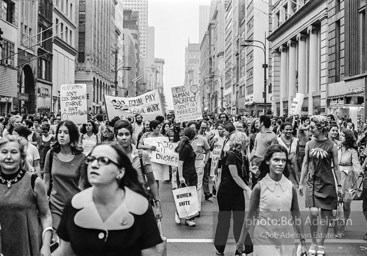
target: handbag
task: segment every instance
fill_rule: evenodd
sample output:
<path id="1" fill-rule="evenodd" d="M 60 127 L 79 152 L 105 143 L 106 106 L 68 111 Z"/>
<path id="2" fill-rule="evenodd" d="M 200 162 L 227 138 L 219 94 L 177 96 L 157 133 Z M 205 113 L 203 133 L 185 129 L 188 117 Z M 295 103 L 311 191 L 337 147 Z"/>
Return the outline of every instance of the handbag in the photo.
<path id="1" fill-rule="evenodd" d="M 362 200 L 363 184 L 364 176 L 360 174 L 353 184 L 346 192 L 347 194 L 348 192 L 348 197 L 352 200 Z M 358 182 L 360 180 L 359 184 L 358 186 Z"/>
<path id="2" fill-rule="evenodd" d="M 197 190 L 196 186 L 186 186 L 173 190 L 172 191 L 173 195 L 176 207 L 176 208 L 179 218 L 189 219 L 194 217 L 198 215 L 199 213 L 199 208 Z"/>

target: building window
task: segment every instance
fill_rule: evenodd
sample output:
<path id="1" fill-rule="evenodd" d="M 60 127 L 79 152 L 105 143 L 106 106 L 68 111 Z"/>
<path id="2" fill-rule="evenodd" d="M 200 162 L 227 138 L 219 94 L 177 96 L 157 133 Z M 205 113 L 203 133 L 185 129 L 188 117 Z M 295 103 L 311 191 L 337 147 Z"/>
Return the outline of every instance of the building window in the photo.
<path id="1" fill-rule="evenodd" d="M 339 20 L 335 22 L 335 82 L 339 82 L 340 80 L 340 56 L 340 48 L 341 50 L 340 44 L 341 46 L 340 39 L 340 20 Z"/>
<path id="2" fill-rule="evenodd" d="M 64 32 L 64 27 L 63 23 L 61 23 L 60 30 L 60 38 L 63 39 L 64 38 L 64 34 L 63 36 Z"/>
<path id="3" fill-rule="evenodd" d="M 14 65 L 14 44 L 6 40 L 3 40 L 3 47 L 1 52 L 0 50 L 1 55 L 1 59 L 3 59 L 0 64 L 12 66 Z"/>
<path id="4" fill-rule="evenodd" d="M 366 9 L 363 9 L 359 14 L 359 25 L 360 23 L 359 30 L 359 50 L 360 54 L 359 55 L 360 73 L 364 73 L 364 72 L 366 68 L 366 47 L 365 43 L 366 39 L 366 31 L 365 33 L 366 25 L 365 27 L 366 22 L 365 15 Z"/>
<path id="5" fill-rule="evenodd" d="M 253 85 L 249 85 L 248 87 L 247 85 L 247 95 L 249 95 L 253 94 Z"/>
<path id="6" fill-rule="evenodd" d="M 70 4 L 70 18 L 72 22 L 73 20 L 73 6 L 71 2 Z"/>
<path id="7" fill-rule="evenodd" d="M 15 6 L 14 2 L 13 2 L 9 0 L 3 0 L 1 6 L 2 19 L 3 19 L 10 23 L 14 24 L 14 12 Z"/>
<path id="8" fill-rule="evenodd" d="M 72 32 L 72 30 L 70 30 L 70 39 L 69 37 L 70 41 L 70 45 L 73 46 Z"/>
<path id="9" fill-rule="evenodd" d="M 68 36 L 69 30 L 68 32 L 68 27 L 65 27 L 65 42 L 68 43 Z"/>
<path id="10" fill-rule="evenodd" d="M 56 37 L 58 35 L 59 31 L 58 27 L 59 25 L 59 21 L 56 17 L 56 24 L 55 29 Z"/>
<path id="11" fill-rule="evenodd" d="M 65 9 L 65 13 L 67 18 L 69 14 L 69 7 L 68 0 L 66 0 Z"/>

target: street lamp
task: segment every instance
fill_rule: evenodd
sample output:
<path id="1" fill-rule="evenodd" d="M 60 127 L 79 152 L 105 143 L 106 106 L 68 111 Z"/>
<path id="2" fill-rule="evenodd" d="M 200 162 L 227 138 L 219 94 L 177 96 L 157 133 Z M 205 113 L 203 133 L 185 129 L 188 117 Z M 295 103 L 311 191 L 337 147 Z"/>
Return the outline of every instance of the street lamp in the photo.
<path id="1" fill-rule="evenodd" d="M 266 71 L 268 67 L 268 65 L 266 59 L 266 38 L 264 42 L 258 40 L 248 39 L 250 40 L 245 40 L 245 44 L 240 45 L 243 47 L 256 47 L 261 49 L 262 51 L 263 49 L 264 57 L 264 62 L 262 66 L 264 69 L 264 90 L 263 94 L 264 102 L 264 115 L 266 115 L 266 111 L 267 107 L 266 108 L 267 100 L 267 86 Z M 252 44 L 254 43 L 258 43 L 261 45 Z"/>

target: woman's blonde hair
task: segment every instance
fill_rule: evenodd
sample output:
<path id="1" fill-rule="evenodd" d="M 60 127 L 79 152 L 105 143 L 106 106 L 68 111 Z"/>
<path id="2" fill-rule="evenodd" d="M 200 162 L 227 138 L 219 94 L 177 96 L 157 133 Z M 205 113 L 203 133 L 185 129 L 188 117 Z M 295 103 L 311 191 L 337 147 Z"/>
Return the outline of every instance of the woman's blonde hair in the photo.
<path id="1" fill-rule="evenodd" d="M 27 141 L 22 140 L 22 138 L 14 135 L 6 135 L 6 136 L 0 139 L 0 147 L 5 144 L 11 142 L 17 142 L 19 144 L 19 148 L 22 160 L 25 160 L 27 155 L 25 148 Z"/>

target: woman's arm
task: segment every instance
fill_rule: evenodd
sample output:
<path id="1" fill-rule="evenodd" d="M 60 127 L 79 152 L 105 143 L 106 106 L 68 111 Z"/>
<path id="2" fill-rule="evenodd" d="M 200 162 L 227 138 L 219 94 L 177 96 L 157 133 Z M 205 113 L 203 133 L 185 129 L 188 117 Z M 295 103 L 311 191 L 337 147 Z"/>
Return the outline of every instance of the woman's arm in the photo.
<path id="1" fill-rule="evenodd" d="M 49 256 L 50 254 L 50 244 L 52 232 L 52 219 L 51 214 L 48 203 L 48 199 L 46 194 L 46 190 L 44 184 L 41 179 L 42 178 L 37 177 L 35 181 L 34 193 L 35 193 L 36 200 L 37 206 L 39 213 L 42 227 L 43 231 L 42 235 L 42 239 L 41 256 Z"/>
<path id="2" fill-rule="evenodd" d="M 362 168 L 360 164 L 357 151 L 355 149 L 351 149 L 352 161 L 353 169 L 356 174 L 359 175 L 362 173 Z"/>
<path id="3" fill-rule="evenodd" d="M 338 183 L 337 185 L 340 185 L 341 181 L 341 175 L 339 169 L 338 153 L 338 149 L 336 145 L 334 145 L 333 148 L 333 156 L 334 170 L 336 178 L 336 179 Z"/>
<path id="4" fill-rule="evenodd" d="M 41 172 L 40 163 L 40 159 L 35 160 L 33 162 L 35 171 L 38 177 L 41 177 Z"/>
<path id="5" fill-rule="evenodd" d="M 299 187 L 299 192 L 302 197 L 303 195 L 303 188 L 305 181 L 306 174 L 308 173 L 309 169 L 309 145 L 308 141 L 305 146 L 305 155 L 303 161 L 300 178 Z"/>
<path id="6" fill-rule="evenodd" d="M 49 150 L 46 155 L 45 157 L 44 170 L 44 181 L 46 193 L 48 193 L 49 190 L 51 185 L 51 169 L 49 168 L 51 157 L 54 157 L 52 156 L 52 152 L 53 151 Z"/>
<path id="7" fill-rule="evenodd" d="M 154 247 L 148 248 L 141 251 L 141 255 L 144 256 L 156 256 L 157 254 L 157 250 L 155 245 Z"/>
<path id="8" fill-rule="evenodd" d="M 247 234 L 249 234 L 251 238 L 253 238 L 253 234 L 257 218 L 258 209 L 259 209 L 260 196 L 261 188 L 259 183 L 257 183 L 254 188 L 252 192 L 252 194 L 250 200 L 249 210 L 243 224 L 240 237 L 237 243 L 237 250 L 242 253 L 245 239 Z"/>
<path id="9" fill-rule="evenodd" d="M 303 220 L 302 220 L 299 206 L 298 201 L 296 189 L 293 186 L 292 188 L 292 192 L 293 196 L 292 197 L 291 212 L 296 230 L 297 233 L 301 243 L 302 247 L 305 247 L 306 245 L 305 240 L 304 225 Z"/>
<path id="10" fill-rule="evenodd" d="M 248 194 L 249 198 L 251 194 L 251 190 L 241 178 L 238 174 L 237 167 L 236 165 L 229 165 L 228 167 L 231 175 L 234 180 L 239 187 L 241 187 L 242 190 L 246 190 Z"/>
<path id="11" fill-rule="evenodd" d="M 53 256 L 76 256 L 76 255 L 73 251 L 71 247 L 70 242 L 65 241 L 61 239 L 60 240 L 60 245 L 52 255 Z"/>

